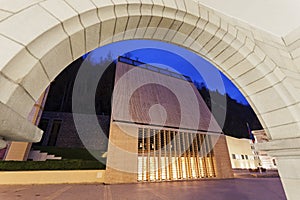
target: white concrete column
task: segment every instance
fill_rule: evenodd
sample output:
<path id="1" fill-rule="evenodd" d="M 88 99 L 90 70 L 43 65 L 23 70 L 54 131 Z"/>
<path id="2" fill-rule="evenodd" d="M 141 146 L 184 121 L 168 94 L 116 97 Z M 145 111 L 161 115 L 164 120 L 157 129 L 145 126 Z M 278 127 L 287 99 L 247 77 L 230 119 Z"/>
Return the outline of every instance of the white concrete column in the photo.
<path id="1" fill-rule="evenodd" d="M 2 137 L 3 139 L 7 141 L 20 141 L 33 142 L 37 142 L 41 139 L 43 131 L 38 128 L 31 123 L 31 122 L 24 118 L 6 105 L 0 102 L 0 114 L 1 112 L 0 119 L 0 148 L 3 143 Z"/>
<path id="2" fill-rule="evenodd" d="M 6 143 L 3 139 L 3 138 L 0 137 L 0 150 L 5 148 L 6 147 Z"/>
<path id="3" fill-rule="evenodd" d="M 278 169 L 284 189 L 286 195 L 289 200 L 300 200 L 300 192 L 299 188 L 300 182 L 300 137 L 295 138 L 289 138 L 274 140 L 266 143 L 256 144 L 257 148 L 261 150 L 266 151 L 270 156 L 274 156 L 276 159 Z"/>

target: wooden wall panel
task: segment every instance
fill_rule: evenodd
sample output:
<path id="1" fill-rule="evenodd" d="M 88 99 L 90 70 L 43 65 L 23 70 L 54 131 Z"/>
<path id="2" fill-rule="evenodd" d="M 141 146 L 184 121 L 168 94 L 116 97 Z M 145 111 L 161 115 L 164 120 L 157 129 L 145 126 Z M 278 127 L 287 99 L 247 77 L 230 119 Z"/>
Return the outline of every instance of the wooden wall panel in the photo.
<path id="1" fill-rule="evenodd" d="M 221 132 L 221 129 L 212 115 L 193 83 L 177 78 L 160 73 L 138 67 L 121 62 L 118 62 L 116 67 L 115 84 L 115 88 L 113 98 L 112 119 L 116 120 L 163 126 L 186 128 L 196 130 L 200 130 L 216 132 Z M 151 113 L 154 115 L 152 123 L 149 113 L 150 108 L 158 103 L 165 111 Z"/>

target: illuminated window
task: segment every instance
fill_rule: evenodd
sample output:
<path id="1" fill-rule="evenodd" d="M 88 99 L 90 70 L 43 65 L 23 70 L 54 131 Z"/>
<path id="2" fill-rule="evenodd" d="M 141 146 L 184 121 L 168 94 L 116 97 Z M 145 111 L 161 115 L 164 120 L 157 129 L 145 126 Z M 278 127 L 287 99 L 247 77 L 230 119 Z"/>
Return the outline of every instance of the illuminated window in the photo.
<path id="1" fill-rule="evenodd" d="M 182 132 L 167 130 L 163 130 L 144 128 L 138 128 L 138 181 L 156 181 L 167 180 L 190 179 L 194 179 L 206 177 L 215 177 L 214 160 L 213 155 L 211 136 L 206 134 Z"/>
<path id="2" fill-rule="evenodd" d="M 237 154 L 236 153 L 236 158 L 237 160 L 241 160 L 242 159 L 241 155 Z"/>

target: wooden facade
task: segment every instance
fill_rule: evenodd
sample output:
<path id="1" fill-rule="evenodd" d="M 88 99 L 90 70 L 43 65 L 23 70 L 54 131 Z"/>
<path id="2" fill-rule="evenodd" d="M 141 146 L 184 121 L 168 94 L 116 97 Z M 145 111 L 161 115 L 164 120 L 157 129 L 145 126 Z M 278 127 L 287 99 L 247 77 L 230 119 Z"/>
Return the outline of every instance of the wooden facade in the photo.
<path id="1" fill-rule="evenodd" d="M 221 129 L 192 82 L 186 77 L 178 74 L 124 58 L 117 63 L 115 77 L 115 87 L 113 96 L 110 135 L 108 150 L 106 183 L 163 181 L 168 180 L 187 180 L 205 178 L 231 178 L 233 175 L 231 169 L 227 146 Z M 133 141 L 120 140 L 119 136 L 125 137 Z M 130 162 L 126 162 L 126 155 L 128 155 Z M 117 157 L 125 162 L 126 163 L 118 162 Z M 122 165 L 124 165 L 124 169 L 122 174 Z"/>

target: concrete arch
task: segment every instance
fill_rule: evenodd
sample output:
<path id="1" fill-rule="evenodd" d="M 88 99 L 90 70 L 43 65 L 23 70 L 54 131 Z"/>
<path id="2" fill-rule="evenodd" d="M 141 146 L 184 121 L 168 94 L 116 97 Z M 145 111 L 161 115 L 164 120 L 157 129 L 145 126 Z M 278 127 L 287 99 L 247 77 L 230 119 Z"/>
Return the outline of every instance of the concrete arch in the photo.
<path id="1" fill-rule="evenodd" d="M 286 103 L 286 96 L 289 91 L 282 83 L 277 89 L 277 101 L 280 101 L 281 105 L 261 106 L 261 101 L 267 100 L 266 96 L 262 98 L 265 89 L 282 82 L 285 78 L 278 68 L 250 38 L 230 24 L 194 1 L 159 1 L 155 2 L 149 1 L 117 1 L 113 2 L 89 1 L 79 3 L 74 1 L 47 1 L 33 5 L 2 21 L 0 27 L 2 31 L 2 41 L 14 49 L 1 68 L 1 78 L 3 82 L 1 90 L 6 91 L 1 97 L 1 101 L 26 118 L 34 103 L 47 86 L 67 65 L 80 56 L 100 46 L 113 42 L 130 39 L 153 39 L 168 42 L 179 45 L 196 53 L 213 63 L 235 83 L 251 104 L 265 128 L 281 125 L 265 117 L 269 112 L 285 107 Z M 32 27 L 32 32 L 25 33 L 27 24 L 20 24 L 18 30 L 12 31 L 11 27 L 25 20 L 35 22 Z M 281 90 L 285 91 L 284 97 L 281 96 Z M 23 99 L 22 103 L 15 99 Z"/>
<path id="2" fill-rule="evenodd" d="M 112 0 L 108 1 L 94 0 L 77 1 L 73 0 L 47 0 L 31 2 L 27 4 L 17 5 L 8 2 L 9 8 L 3 8 L 8 11 L 5 16 L 0 18 L 0 44 L 6 48 L 1 50 L 0 71 L 0 96 L 1 108 L 8 110 L 20 118 L 26 118 L 35 102 L 52 80 L 69 64 L 80 56 L 98 47 L 117 41 L 133 39 L 150 39 L 163 41 L 179 45 L 194 52 L 210 61 L 233 81 L 251 104 L 263 125 L 273 139 L 296 138 L 300 136 L 300 100 L 296 94 L 295 88 L 288 77 L 258 43 L 256 39 L 235 25 L 229 18 L 210 9 L 192 0 L 177 1 L 173 0 Z M 36 128 L 29 125 L 28 132 L 33 131 L 40 133 Z M 6 120 L 12 116 L 1 114 L 1 118 Z M 7 134 L 1 134 L 6 130 L 1 130 L 0 135 L 9 138 Z M 280 149 L 288 148 L 283 145 Z"/>

